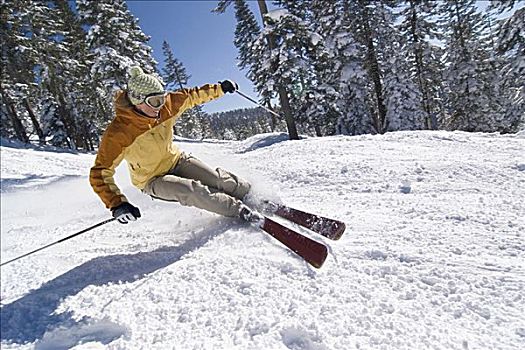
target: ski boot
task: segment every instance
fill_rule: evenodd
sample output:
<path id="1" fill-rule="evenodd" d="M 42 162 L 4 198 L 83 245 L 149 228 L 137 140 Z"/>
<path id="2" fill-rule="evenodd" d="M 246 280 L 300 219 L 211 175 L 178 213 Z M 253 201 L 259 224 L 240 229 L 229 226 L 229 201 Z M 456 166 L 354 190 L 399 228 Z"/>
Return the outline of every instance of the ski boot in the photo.
<path id="1" fill-rule="evenodd" d="M 239 215 L 240 218 L 245 221 L 253 225 L 260 226 L 262 225 L 264 221 L 264 217 L 256 211 L 255 211 L 251 209 L 247 206 L 243 204 L 242 204 L 240 208 Z"/>

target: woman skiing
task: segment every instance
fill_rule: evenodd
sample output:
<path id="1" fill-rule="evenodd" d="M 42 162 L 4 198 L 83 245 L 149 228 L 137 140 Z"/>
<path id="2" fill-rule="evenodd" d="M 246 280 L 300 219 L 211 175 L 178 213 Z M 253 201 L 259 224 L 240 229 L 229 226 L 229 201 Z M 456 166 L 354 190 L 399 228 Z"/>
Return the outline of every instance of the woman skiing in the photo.
<path id="1" fill-rule="evenodd" d="M 213 169 L 191 155 L 180 151 L 172 142 L 174 121 L 185 111 L 193 107 L 218 98 L 227 93 L 234 93 L 238 88 L 237 84 L 227 79 L 217 84 L 208 84 L 197 88 L 183 89 L 173 92 L 165 92 L 162 84 L 155 76 L 144 73 L 140 67 L 132 67 L 126 90 L 117 92 L 115 100 L 115 117 L 106 130 L 102 138 L 95 162 L 90 172 L 90 184 L 112 214 L 121 223 L 125 224 L 141 217 L 140 210 L 129 202 L 116 185 L 113 176 L 117 167 L 124 158 L 127 162 L 133 185 L 152 197 L 169 201 L 176 201 L 183 205 L 193 206 L 226 216 L 234 217 L 238 216 L 248 221 L 256 221 L 256 215 L 240 201 L 250 191 L 250 184 L 245 180 L 221 168 Z"/>

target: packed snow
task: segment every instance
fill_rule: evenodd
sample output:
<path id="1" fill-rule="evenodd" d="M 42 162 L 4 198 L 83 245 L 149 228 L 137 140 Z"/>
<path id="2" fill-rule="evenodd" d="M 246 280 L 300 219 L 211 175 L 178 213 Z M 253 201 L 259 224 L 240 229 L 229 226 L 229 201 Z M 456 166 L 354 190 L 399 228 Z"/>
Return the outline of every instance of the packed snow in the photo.
<path id="1" fill-rule="evenodd" d="M 132 203 L 140 207 L 144 217 L 130 225 L 111 223 L 1 268 L 1 349 L 291 349 L 296 350 L 347 349 L 523 349 L 525 342 L 525 135 L 510 135 L 423 131 L 360 136 L 339 136 L 288 141 L 285 134 L 264 134 L 241 142 L 176 140 L 180 147 L 214 166 L 222 166 L 252 181 L 256 198 L 269 198 L 305 210 L 342 220 L 348 225 L 345 235 L 337 242 L 309 235 L 329 245 L 329 258 L 321 269 L 312 268 L 272 237 L 235 219 L 225 218 L 192 208 L 150 199 L 131 186 L 124 164 L 118 168 L 116 179 Z M 107 219 L 109 215 L 87 181 L 95 155 L 16 147 L 4 144 L 1 148 L 1 262 L 7 260 Z"/>

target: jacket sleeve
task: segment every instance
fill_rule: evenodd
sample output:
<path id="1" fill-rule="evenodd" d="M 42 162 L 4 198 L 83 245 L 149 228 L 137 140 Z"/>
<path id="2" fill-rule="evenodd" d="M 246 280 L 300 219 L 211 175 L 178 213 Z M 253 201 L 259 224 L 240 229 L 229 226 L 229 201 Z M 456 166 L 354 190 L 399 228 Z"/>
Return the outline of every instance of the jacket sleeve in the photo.
<path id="1" fill-rule="evenodd" d="M 120 164 L 124 156 L 124 143 L 120 134 L 110 125 L 104 134 L 96 157 L 95 164 L 90 171 L 90 183 L 95 192 L 109 209 L 113 208 L 127 201 L 126 197 L 121 193 L 114 180 L 114 175 L 116 167 Z"/>
<path id="2" fill-rule="evenodd" d="M 180 114 L 189 109 L 198 105 L 211 101 L 220 97 L 224 95 L 220 84 L 207 84 L 200 87 L 196 87 L 187 89 L 182 89 L 175 92 L 170 93 L 170 99 L 172 105 L 178 107 L 177 109 Z"/>

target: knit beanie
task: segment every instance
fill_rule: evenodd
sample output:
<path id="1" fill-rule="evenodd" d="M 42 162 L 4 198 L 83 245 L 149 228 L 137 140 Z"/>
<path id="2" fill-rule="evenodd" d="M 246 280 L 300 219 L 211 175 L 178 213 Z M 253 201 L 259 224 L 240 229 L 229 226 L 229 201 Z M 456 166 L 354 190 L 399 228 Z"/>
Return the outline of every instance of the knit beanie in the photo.
<path id="1" fill-rule="evenodd" d="M 155 93 L 164 93 L 164 88 L 162 84 L 159 79 L 152 75 L 144 73 L 142 69 L 137 66 L 135 66 L 130 69 L 130 77 L 127 84 L 128 88 L 128 96 L 130 101 L 133 105 L 137 105 L 143 103 L 145 96 Z"/>

